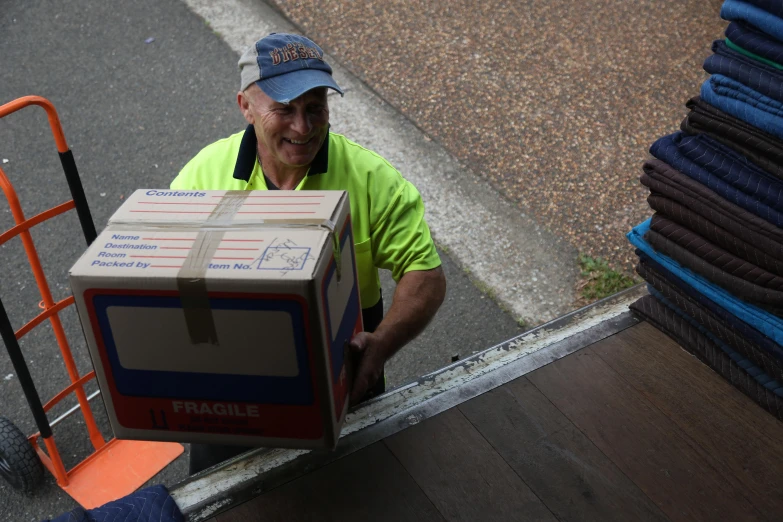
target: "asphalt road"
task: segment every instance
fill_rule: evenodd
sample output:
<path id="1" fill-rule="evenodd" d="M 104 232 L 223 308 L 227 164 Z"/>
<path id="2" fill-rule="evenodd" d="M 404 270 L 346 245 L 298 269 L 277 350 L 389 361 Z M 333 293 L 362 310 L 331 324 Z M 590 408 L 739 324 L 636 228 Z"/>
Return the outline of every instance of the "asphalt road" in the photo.
<path id="1" fill-rule="evenodd" d="M 43 0 L 3 2 L 0 11 L 0 104 L 31 93 L 45 97 L 55 103 L 81 175 L 92 212 L 99 231 L 127 195 L 139 187 L 166 187 L 182 165 L 202 147 L 245 126 L 235 104 L 237 55 L 212 29 L 178 0 L 87 0 L 66 3 Z M 453 354 L 464 355 L 487 348 L 522 332 L 520 326 L 472 284 L 465 271 L 441 251 L 449 285 L 447 300 L 430 329 L 388 365 L 389 384 L 396 385 L 448 364 Z M 44 113 L 39 108 L 29 108 L 0 120 L 0 165 L 14 184 L 28 217 L 68 199 L 67 188 Z M 55 299 L 68 295 L 67 270 L 85 248 L 74 212 L 38 227 L 33 235 Z M 16 329 L 36 314 L 39 297 L 19 240 L 0 246 L 0 295 Z M 48 474 L 44 485 L 31 498 L 20 495 L 0 480 L 0 520 L 33 521 L 56 516 L 76 506 Z M 41 397 L 46 400 L 69 384 L 49 326 L 42 326 L 23 339 L 22 348 Z M 25 434 L 36 430 L 16 375 L 4 350 L 0 350 L 0 414 L 10 418 Z M 55 438 L 68 468 L 91 453 L 83 423 L 74 416 L 57 427 Z M 70 309 L 62 318 L 81 372 L 89 371 L 90 364 L 76 314 Z M 186 476 L 186 454 L 152 479 L 151 483 L 174 484 Z M 8 205 L 0 203 L 0 231 L 13 225 Z M 99 403 L 95 412 L 106 435 L 110 433 Z M 72 400 L 50 412 L 51 419 L 74 404 Z M 394 292 L 388 277 L 384 277 L 385 295 Z"/>

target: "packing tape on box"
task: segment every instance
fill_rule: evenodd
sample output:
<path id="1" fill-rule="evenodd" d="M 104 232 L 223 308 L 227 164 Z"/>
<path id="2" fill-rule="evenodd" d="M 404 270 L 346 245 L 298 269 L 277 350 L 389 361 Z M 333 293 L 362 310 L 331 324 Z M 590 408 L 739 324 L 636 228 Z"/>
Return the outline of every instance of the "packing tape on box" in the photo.
<path id="1" fill-rule="evenodd" d="M 226 230 L 206 230 L 200 229 L 195 239 L 194 243 L 177 275 L 177 285 L 188 332 L 192 344 L 208 344 L 219 346 L 214 319 L 210 305 L 206 281 L 206 275 L 210 262 L 216 253 Z M 213 210 L 203 224 L 210 227 L 219 227 L 230 225 L 235 214 L 244 203 L 250 191 L 227 191 Z"/>
<path id="2" fill-rule="evenodd" d="M 249 223 L 233 223 L 234 216 L 244 203 L 251 191 L 227 191 L 218 204 L 205 221 L 197 223 L 172 221 L 156 223 L 143 223 L 146 230 L 158 229 L 169 232 L 174 230 L 187 231 L 196 229 L 197 234 L 192 247 L 177 275 L 177 285 L 189 335 L 193 344 L 205 344 L 219 345 L 216 329 L 209 301 L 206 279 L 207 270 L 226 232 L 263 228 L 317 228 L 326 229 L 333 243 L 333 252 L 337 282 L 341 282 L 341 247 L 339 238 L 335 231 L 336 225 L 333 221 L 307 218 L 260 220 Z M 134 229 L 138 228 L 138 222 L 113 221 L 110 226 L 113 230 Z"/>

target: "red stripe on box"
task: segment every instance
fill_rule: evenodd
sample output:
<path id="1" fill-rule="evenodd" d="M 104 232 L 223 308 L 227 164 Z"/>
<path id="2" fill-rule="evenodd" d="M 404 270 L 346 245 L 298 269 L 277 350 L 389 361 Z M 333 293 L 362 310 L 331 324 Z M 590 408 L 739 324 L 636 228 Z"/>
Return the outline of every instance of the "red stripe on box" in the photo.
<path id="1" fill-rule="evenodd" d="M 279 199 L 302 198 L 323 198 L 326 196 L 320 195 L 274 195 L 261 195 L 257 196 L 247 196 L 246 199 L 256 199 L 260 198 L 269 199 Z M 211 197 L 221 198 L 225 196 L 220 195 L 216 195 Z"/>
<path id="2" fill-rule="evenodd" d="M 300 202 L 302 203 L 291 202 L 283 203 L 247 203 L 242 206 L 307 206 L 320 205 L 320 203 Z M 219 203 L 208 203 L 186 202 L 145 202 L 143 201 L 138 204 L 161 205 L 189 205 L 202 206 L 206 205 L 215 206 Z M 283 198 L 275 198 L 279 200 Z M 269 199 L 275 199 L 274 197 Z"/>
<path id="3" fill-rule="evenodd" d="M 128 256 L 131 258 L 151 258 L 172 259 L 185 259 L 188 257 L 186 256 L 155 256 L 133 255 Z"/>
<path id="4" fill-rule="evenodd" d="M 186 259 L 188 256 L 158 256 L 130 255 L 129 258 L 141 258 L 148 259 L 146 258 L 163 259 Z M 222 257 L 213 257 L 212 260 L 252 260 L 256 259 L 251 257 L 250 258 Z"/>
<path id="5" fill-rule="evenodd" d="M 156 202 L 140 201 L 139 204 L 160 205 L 208 205 L 215 206 L 220 203 L 211 203 L 207 202 L 203 203 L 191 202 Z"/>
<path id="6" fill-rule="evenodd" d="M 213 212 L 199 211 L 176 211 L 176 212 L 161 210 L 131 210 L 130 213 L 155 213 L 178 214 L 210 214 Z M 313 214 L 316 212 L 298 212 L 294 211 L 288 212 L 266 212 L 260 211 L 252 212 L 246 211 L 248 212 L 237 212 L 236 214 L 270 215 L 283 214 Z"/>
<path id="7" fill-rule="evenodd" d="M 149 241 L 194 241 L 196 238 L 154 238 L 150 237 L 148 238 L 141 238 L 142 240 Z M 244 239 L 228 239 L 224 238 L 220 241 L 225 242 L 264 242 L 264 240 Z M 159 247 L 162 248 L 185 248 L 189 249 L 191 247 Z"/>
<path id="8" fill-rule="evenodd" d="M 249 248 L 233 247 L 229 248 L 228 246 L 224 248 L 218 248 L 215 250 L 222 251 L 220 250 L 227 251 L 258 251 L 258 248 Z M 161 249 L 187 250 L 191 250 L 191 247 L 158 247 Z"/>

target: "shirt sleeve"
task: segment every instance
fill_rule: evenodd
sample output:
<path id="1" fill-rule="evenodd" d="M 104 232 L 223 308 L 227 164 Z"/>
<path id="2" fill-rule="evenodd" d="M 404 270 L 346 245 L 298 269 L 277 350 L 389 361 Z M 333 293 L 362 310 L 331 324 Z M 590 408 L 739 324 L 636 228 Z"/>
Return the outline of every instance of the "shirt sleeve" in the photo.
<path id="1" fill-rule="evenodd" d="M 407 271 L 432 269 L 442 265 L 431 236 L 429 228 L 424 218 L 424 205 L 418 190 L 407 180 L 402 179 L 391 194 L 391 198 L 382 215 L 371 231 L 373 260 L 376 267 L 390 270 L 395 281 L 398 281 Z"/>

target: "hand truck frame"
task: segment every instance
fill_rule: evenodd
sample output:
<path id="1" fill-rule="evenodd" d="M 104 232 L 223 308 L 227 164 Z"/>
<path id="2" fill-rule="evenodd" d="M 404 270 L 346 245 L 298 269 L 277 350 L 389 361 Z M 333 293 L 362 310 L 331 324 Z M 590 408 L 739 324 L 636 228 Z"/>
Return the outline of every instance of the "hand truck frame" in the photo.
<path id="1" fill-rule="evenodd" d="M 0 235 L 0 246 L 18 235 L 21 240 L 41 296 L 39 307 L 44 310 L 15 332 L 0 299 L 0 333 L 39 431 L 27 438 L 7 418 L 0 416 L 0 475 L 18 489 L 28 494 L 33 492 L 43 478 L 42 466 L 54 475 L 57 484 L 85 508 L 96 507 L 131 493 L 182 453 L 184 449 L 181 444 L 111 439 L 105 440 L 98 427 L 89 403 L 101 390 L 87 396 L 83 386 L 96 376 L 94 370 L 80 376 L 58 313 L 74 303 L 73 295 L 55 303 L 30 233 L 32 227 L 72 209 L 76 210 L 87 246 L 95 240 L 97 234 L 73 155 L 68 147 L 56 110 L 50 101 L 38 96 L 26 96 L 0 106 L 0 119 L 33 104 L 42 107 L 46 112 L 72 199 L 26 219 L 15 190 L 4 172 L 0 167 L 0 186 L 10 206 L 15 225 Z M 50 323 L 70 379 L 70 384 L 46 403 L 42 403 L 23 355 L 18 340 L 48 319 Z M 81 410 L 94 452 L 70 470 L 66 470 L 55 442 L 52 428 L 77 410 Z M 73 392 L 79 403 L 50 423 L 46 413 Z M 39 439 L 43 441 L 45 449 L 40 446 Z"/>

